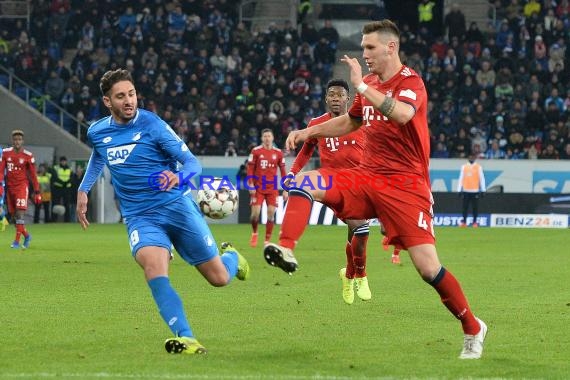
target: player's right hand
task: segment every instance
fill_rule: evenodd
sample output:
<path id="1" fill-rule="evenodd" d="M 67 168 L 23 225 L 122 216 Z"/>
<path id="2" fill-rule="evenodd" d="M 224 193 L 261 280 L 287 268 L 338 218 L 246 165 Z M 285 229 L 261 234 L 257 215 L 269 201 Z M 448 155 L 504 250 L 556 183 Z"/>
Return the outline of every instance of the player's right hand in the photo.
<path id="1" fill-rule="evenodd" d="M 77 196 L 76 211 L 77 219 L 81 226 L 85 230 L 90 225 L 86 217 L 87 208 L 88 200 L 87 193 L 82 191 L 78 191 Z"/>
<path id="2" fill-rule="evenodd" d="M 283 183 L 283 188 L 286 190 L 288 190 L 290 186 L 289 186 L 293 179 L 294 179 L 295 175 L 293 172 L 289 172 L 285 177 Z"/>
<path id="3" fill-rule="evenodd" d="M 249 190 L 249 193 L 251 197 L 255 196 L 256 192 L 256 190 Z"/>
<path id="4" fill-rule="evenodd" d="M 308 138 L 307 134 L 308 128 L 300 130 L 290 132 L 287 138 L 285 146 L 287 150 L 295 150 L 298 144 L 302 143 L 303 142 Z"/>
<path id="5" fill-rule="evenodd" d="M 350 72 L 350 80 L 353 86 L 356 87 L 362 82 L 362 68 L 357 58 L 352 58 L 345 54 L 340 60 L 349 66 Z"/>

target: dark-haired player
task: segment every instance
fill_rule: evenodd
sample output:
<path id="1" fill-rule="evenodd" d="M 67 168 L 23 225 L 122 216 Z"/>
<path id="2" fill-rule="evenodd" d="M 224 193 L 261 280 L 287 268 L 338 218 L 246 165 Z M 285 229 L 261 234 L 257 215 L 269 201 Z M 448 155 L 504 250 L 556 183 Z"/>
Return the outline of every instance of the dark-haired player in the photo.
<path id="1" fill-rule="evenodd" d="M 33 199 L 36 204 L 41 204 L 41 198 L 39 184 L 36 173 L 35 162 L 34 155 L 23 147 L 24 141 L 24 132 L 21 130 L 15 130 L 11 132 L 12 142 L 12 147 L 3 149 L 0 161 L 0 184 L 5 180 L 7 211 L 15 222 L 16 232 L 11 248 L 29 248 L 31 240 L 31 235 L 27 230 L 25 224 L 24 216 L 28 206 L 30 181 L 34 191 L 34 195 Z M 21 236 L 25 237 L 23 243 L 20 245 Z M 0 198 L 4 197 L 0 186 Z"/>
<path id="2" fill-rule="evenodd" d="M 364 146 L 364 136 L 361 129 L 344 136 L 328 138 L 310 139 L 305 141 L 290 170 L 289 174 L 293 176 L 297 175 L 309 160 L 317 146 L 320 156 L 321 168 L 328 168 L 337 169 L 358 167 Z M 367 219 L 344 219 L 348 227 L 348 237 L 345 250 L 347 260 L 346 267 L 340 269 L 339 273 L 343 286 L 342 292 L 343 300 L 348 304 L 352 304 L 354 300 L 354 287 L 359 298 L 363 300 L 371 300 L 371 294 L 366 273 L 366 250 L 369 233 L 369 225 Z M 307 128 L 323 123 L 348 112 L 349 92 L 349 84 L 343 79 L 333 79 L 327 83 L 325 98 L 327 112 L 313 119 L 308 123 Z"/>

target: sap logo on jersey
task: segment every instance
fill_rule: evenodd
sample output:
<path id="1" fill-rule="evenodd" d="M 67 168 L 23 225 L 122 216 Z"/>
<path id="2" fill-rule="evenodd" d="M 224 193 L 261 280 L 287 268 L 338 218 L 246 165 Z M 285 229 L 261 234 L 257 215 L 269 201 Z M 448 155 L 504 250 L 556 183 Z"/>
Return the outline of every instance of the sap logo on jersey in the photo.
<path id="1" fill-rule="evenodd" d="M 132 151 L 137 144 L 129 144 L 127 145 L 110 148 L 107 149 L 107 158 L 110 165 L 123 164 L 129 156 Z"/>

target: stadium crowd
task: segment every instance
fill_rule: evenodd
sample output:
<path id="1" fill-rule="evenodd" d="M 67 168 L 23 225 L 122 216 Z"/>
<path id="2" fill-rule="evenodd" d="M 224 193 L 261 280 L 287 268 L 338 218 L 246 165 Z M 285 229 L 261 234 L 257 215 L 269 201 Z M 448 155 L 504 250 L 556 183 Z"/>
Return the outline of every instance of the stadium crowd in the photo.
<path id="1" fill-rule="evenodd" d="M 91 122 L 105 115 L 97 82 L 105 70 L 122 67 L 131 71 L 136 81 L 141 107 L 156 112 L 167 121 L 196 155 L 247 155 L 252 147 L 260 144 L 260 130 L 270 128 L 274 131 L 276 144 L 281 147 L 289 131 L 305 127 L 310 119 L 323 113 L 323 88 L 331 76 L 337 53 L 339 35 L 332 20 L 325 20 L 323 28 L 316 28 L 312 22 L 271 24 L 263 30 L 256 30 L 240 21 L 233 1 L 225 0 L 189 0 L 165 3 L 147 0 L 132 2 L 113 0 L 33 0 L 29 28 L 23 20 L 2 21 L 10 26 L 0 31 L 0 63 L 81 120 Z M 437 31 L 422 22 L 417 29 L 401 23 L 402 61 L 422 74 L 430 96 L 429 117 L 432 136 L 432 158 L 465 158 L 471 151 L 483 159 L 570 159 L 570 70 L 567 63 L 570 57 L 570 0 L 497 0 L 492 3 L 497 22 L 482 29 L 474 22 L 467 26 L 460 8 L 454 5 L 444 18 L 444 27 Z M 65 51 L 77 50 L 72 59 L 66 60 Z"/>

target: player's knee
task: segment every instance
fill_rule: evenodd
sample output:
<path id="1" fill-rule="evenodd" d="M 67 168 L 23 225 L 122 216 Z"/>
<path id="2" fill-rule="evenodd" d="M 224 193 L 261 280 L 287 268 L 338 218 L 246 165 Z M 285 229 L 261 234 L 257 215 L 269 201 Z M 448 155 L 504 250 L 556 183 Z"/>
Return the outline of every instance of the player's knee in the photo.
<path id="1" fill-rule="evenodd" d="M 211 274 L 205 279 L 213 286 L 216 287 L 222 287 L 228 284 L 229 282 L 229 275 L 225 272 L 215 272 Z"/>

